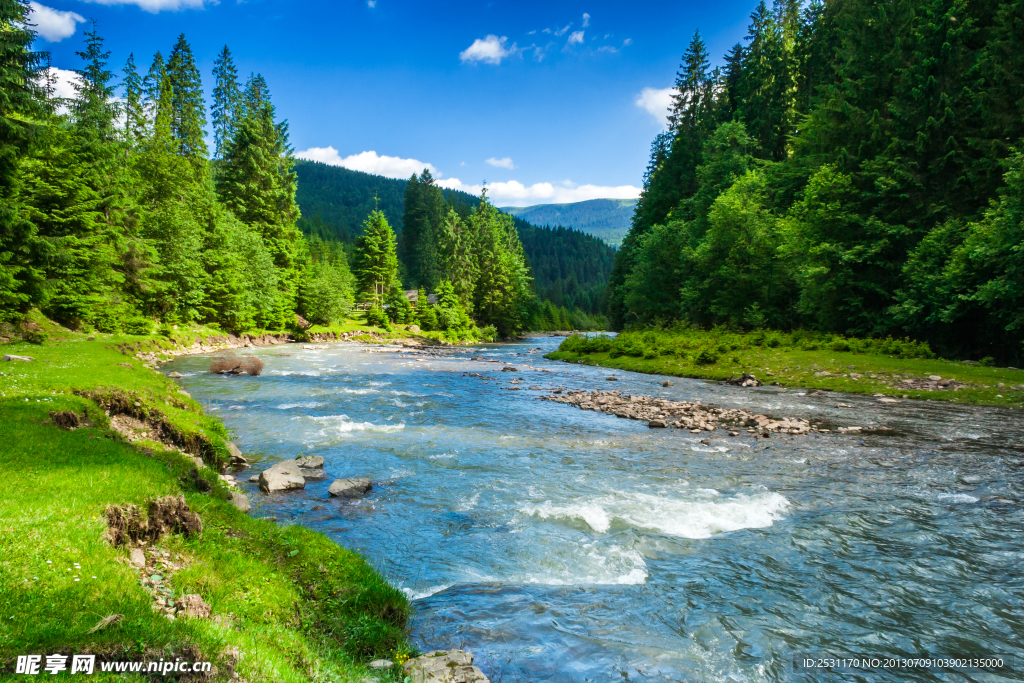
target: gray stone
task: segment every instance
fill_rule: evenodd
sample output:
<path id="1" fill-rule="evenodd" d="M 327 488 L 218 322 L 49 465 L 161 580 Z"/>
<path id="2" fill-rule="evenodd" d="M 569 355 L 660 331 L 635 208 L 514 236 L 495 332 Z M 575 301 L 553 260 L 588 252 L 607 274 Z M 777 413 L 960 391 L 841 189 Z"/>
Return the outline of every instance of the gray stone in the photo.
<path id="1" fill-rule="evenodd" d="M 228 441 L 225 444 L 230 456 L 230 462 L 234 465 L 248 465 L 249 463 L 247 459 L 242 454 L 239 448 L 232 442 Z"/>
<path id="2" fill-rule="evenodd" d="M 667 426 L 666 421 L 659 419 L 650 420 L 648 424 L 649 428 L 666 428 Z"/>
<path id="3" fill-rule="evenodd" d="M 278 491 L 301 489 L 305 489 L 305 479 L 300 468 L 294 459 L 280 462 L 261 473 L 258 480 L 260 488 L 266 493 Z"/>
<path id="4" fill-rule="evenodd" d="M 139 548 L 132 548 L 129 559 L 132 566 L 138 569 L 143 569 L 146 563 L 146 559 L 143 551 Z"/>
<path id="5" fill-rule="evenodd" d="M 173 379 L 182 379 L 184 376 L 180 373 L 175 371 L 168 374 L 167 377 Z"/>
<path id="6" fill-rule="evenodd" d="M 662 382 L 662 387 L 669 387 L 674 386 L 672 382 L 668 380 L 666 380 Z"/>
<path id="7" fill-rule="evenodd" d="M 369 479 L 363 478 L 355 479 L 336 479 L 330 486 L 328 491 L 331 496 L 344 497 L 358 497 L 363 495 L 372 489 L 372 485 Z"/>
<path id="8" fill-rule="evenodd" d="M 516 372 L 520 371 L 515 367 L 511 366 L 506 366 L 502 368 L 503 373 L 504 372 Z"/>
<path id="9" fill-rule="evenodd" d="M 256 474 L 251 476 L 250 475 L 249 482 L 254 483 L 258 483 L 260 478 L 260 475 Z"/>
<path id="10" fill-rule="evenodd" d="M 35 359 L 32 357 L 8 354 L 3 356 L 3 361 L 18 361 L 29 362 Z"/>
<path id="11" fill-rule="evenodd" d="M 372 669 L 389 669 L 393 666 L 393 662 L 391 660 L 383 659 L 378 659 L 370 662 L 368 666 Z"/>
<path id="12" fill-rule="evenodd" d="M 300 468 L 311 469 L 322 469 L 324 465 L 324 458 L 321 456 L 303 456 L 296 459 L 295 461 Z"/>
<path id="13" fill-rule="evenodd" d="M 232 492 L 231 497 L 232 503 L 236 508 L 244 513 L 248 513 L 251 509 L 251 506 L 246 495 L 238 492 Z"/>
<path id="14" fill-rule="evenodd" d="M 619 379 L 619 378 L 612 376 L 606 377 L 606 380 L 609 381 L 618 381 Z"/>
<path id="15" fill-rule="evenodd" d="M 414 334 L 418 334 L 422 331 L 420 329 L 417 325 L 413 324 L 407 327 L 407 331 Z"/>
<path id="16" fill-rule="evenodd" d="M 469 652 L 457 650 L 433 651 L 406 662 L 403 668 L 412 683 L 490 683 L 488 679 L 479 668 L 473 665 L 473 655 Z"/>
<path id="17" fill-rule="evenodd" d="M 321 480 L 326 478 L 326 472 L 322 469 L 317 469 L 299 468 L 304 478 L 308 480 Z"/>

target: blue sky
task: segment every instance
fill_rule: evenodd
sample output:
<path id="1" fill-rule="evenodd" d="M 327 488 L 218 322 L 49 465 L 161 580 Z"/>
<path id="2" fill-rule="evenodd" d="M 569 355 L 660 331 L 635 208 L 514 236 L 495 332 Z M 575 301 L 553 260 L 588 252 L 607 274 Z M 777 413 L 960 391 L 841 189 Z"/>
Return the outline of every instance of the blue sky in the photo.
<path id="1" fill-rule="evenodd" d="M 58 69 L 76 69 L 86 20 L 95 19 L 111 53 L 111 66 L 118 74 L 130 52 L 143 72 L 157 49 L 167 55 L 178 34 L 184 32 L 194 51 L 208 94 L 212 88 L 212 60 L 227 43 L 242 74 L 259 71 L 267 79 L 277 110 L 290 124 L 291 142 L 299 155 L 394 177 L 406 177 L 428 164 L 444 185 L 476 192 L 485 180 L 498 205 L 523 205 L 637 195 L 652 140 L 664 124 L 660 112 L 683 52 L 695 29 L 700 29 L 715 63 L 744 35 L 753 2 L 535 2 L 513 1 L 432 3 L 391 0 L 243 0 L 39 0 L 32 5 L 40 36 L 36 48 L 49 50 Z"/>

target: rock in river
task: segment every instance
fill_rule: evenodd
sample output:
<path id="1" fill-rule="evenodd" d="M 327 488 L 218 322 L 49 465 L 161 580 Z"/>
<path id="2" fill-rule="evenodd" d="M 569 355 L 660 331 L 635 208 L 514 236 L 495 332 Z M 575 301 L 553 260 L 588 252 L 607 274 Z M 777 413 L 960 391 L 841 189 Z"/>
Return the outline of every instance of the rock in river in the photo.
<path id="1" fill-rule="evenodd" d="M 345 497 L 358 497 L 363 495 L 369 491 L 372 487 L 370 480 L 365 478 L 359 478 L 355 479 L 337 479 L 329 486 L 329 493 L 332 496 Z"/>
<path id="2" fill-rule="evenodd" d="M 322 469 L 324 465 L 324 458 L 321 456 L 303 456 L 296 459 L 296 462 L 300 468 L 309 469 Z"/>
<path id="3" fill-rule="evenodd" d="M 289 460 L 280 462 L 259 474 L 259 487 L 266 493 L 285 490 L 305 489 L 305 478 L 299 466 L 295 460 Z"/>
<path id="4" fill-rule="evenodd" d="M 488 679 L 479 668 L 473 665 L 473 655 L 467 651 L 457 650 L 433 651 L 407 661 L 404 665 L 405 671 L 412 683 L 490 683 Z"/>

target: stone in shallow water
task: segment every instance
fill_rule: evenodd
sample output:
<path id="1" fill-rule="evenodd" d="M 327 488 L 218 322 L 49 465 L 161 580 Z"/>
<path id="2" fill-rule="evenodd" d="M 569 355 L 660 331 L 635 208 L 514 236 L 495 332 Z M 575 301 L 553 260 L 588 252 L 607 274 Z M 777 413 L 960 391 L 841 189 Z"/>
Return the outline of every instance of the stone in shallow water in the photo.
<path id="1" fill-rule="evenodd" d="M 324 465 L 324 458 L 321 456 L 303 456 L 296 459 L 295 461 L 300 468 L 309 469 L 322 469 Z"/>
<path id="2" fill-rule="evenodd" d="M 405 671 L 412 683 L 490 683 L 488 679 L 479 668 L 473 665 L 473 655 L 467 651 L 455 650 L 447 651 L 433 651 L 419 657 L 410 660 L 404 664 Z"/>
<path id="3" fill-rule="evenodd" d="M 305 479 L 298 464 L 293 460 L 280 462 L 261 473 L 258 480 L 260 488 L 267 493 L 285 490 L 301 489 L 305 488 Z"/>
<path id="4" fill-rule="evenodd" d="M 357 497 L 363 495 L 369 491 L 372 487 L 370 480 L 365 478 L 359 478 L 355 479 L 336 479 L 330 486 L 328 491 L 331 496 L 346 497 Z"/>

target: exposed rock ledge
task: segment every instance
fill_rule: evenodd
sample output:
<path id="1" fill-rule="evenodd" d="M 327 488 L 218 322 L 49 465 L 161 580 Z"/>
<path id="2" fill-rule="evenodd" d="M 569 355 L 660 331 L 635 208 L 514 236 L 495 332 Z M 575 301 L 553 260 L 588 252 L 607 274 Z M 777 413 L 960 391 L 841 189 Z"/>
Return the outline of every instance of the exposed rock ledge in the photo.
<path id="1" fill-rule="evenodd" d="M 621 395 L 619 391 L 600 392 L 596 391 L 571 390 L 565 394 L 555 394 L 539 397 L 545 400 L 577 406 L 581 409 L 613 414 L 619 417 L 647 421 L 651 428 L 675 427 L 689 430 L 694 433 L 722 428 L 730 429 L 730 435 L 738 435 L 740 429 L 766 436 L 772 433 L 805 434 L 819 429 L 805 420 L 790 417 L 772 418 L 740 409 L 727 409 L 695 402 L 680 402 L 640 395 Z"/>
<path id="2" fill-rule="evenodd" d="M 441 651 L 429 652 L 406 662 L 403 667 L 408 678 L 413 683 L 490 683 L 488 679 L 479 668 L 473 665 L 473 655 L 469 652 L 461 650 Z"/>

